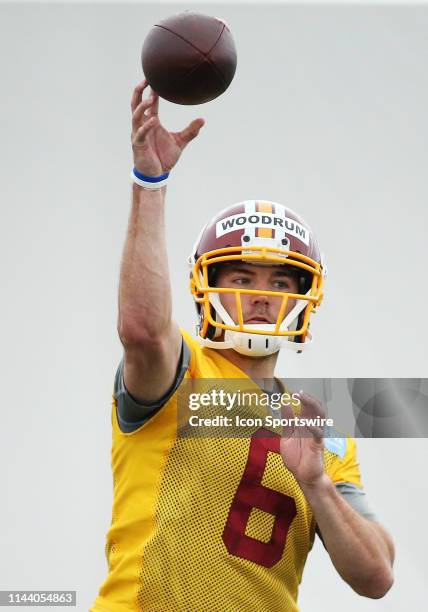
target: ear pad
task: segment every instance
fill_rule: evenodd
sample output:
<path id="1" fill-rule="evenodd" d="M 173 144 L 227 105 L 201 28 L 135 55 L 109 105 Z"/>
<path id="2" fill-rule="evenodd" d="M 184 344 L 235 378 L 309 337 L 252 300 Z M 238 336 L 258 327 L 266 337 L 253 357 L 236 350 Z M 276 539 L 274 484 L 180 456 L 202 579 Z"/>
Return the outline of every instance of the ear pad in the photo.
<path id="1" fill-rule="evenodd" d="M 312 273 L 309 272 L 303 269 L 299 277 L 299 293 L 304 294 L 306 294 L 310 289 L 312 285 Z"/>
<path id="2" fill-rule="evenodd" d="M 312 285 L 312 274 L 307 271 L 302 271 L 299 277 L 299 294 L 305 295 L 310 289 Z M 298 315 L 297 326 L 296 330 L 302 328 L 305 313 L 307 307 Z M 303 343 L 305 340 L 305 334 L 294 337 L 294 343 Z"/>
<path id="3" fill-rule="evenodd" d="M 208 273 L 208 282 L 209 286 L 215 286 L 216 278 L 218 270 L 216 266 L 212 265 L 213 266 L 209 266 Z M 214 339 L 216 332 L 220 331 L 219 329 L 209 324 L 207 331 L 207 335 L 206 333 L 207 338 L 211 340 Z M 216 313 L 214 308 L 210 304 L 210 312 L 213 320 L 216 320 Z"/>

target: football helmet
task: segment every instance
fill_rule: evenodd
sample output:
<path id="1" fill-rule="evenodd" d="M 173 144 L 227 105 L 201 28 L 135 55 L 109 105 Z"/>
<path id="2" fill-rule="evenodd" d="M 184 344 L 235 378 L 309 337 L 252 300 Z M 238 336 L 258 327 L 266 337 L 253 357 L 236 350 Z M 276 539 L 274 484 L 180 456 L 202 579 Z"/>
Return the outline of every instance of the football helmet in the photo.
<path id="1" fill-rule="evenodd" d="M 189 258 L 191 269 L 190 289 L 195 301 L 198 316 L 197 335 L 201 344 L 214 349 L 232 348 L 241 354 L 258 357 L 276 353 L 281 347 L 289 347 L 299 352 L 313 340 L 309 330 L 310 316 L 322 302 L 325 270 L 316 240 L 308 225 L 294 212 L 280 204 L 268 201 L 250 200 L 235 204 L 221 211 L 202 230 Z M 249 289 L 244 287 L 228 288 L 216 286 L 215 277 L 220 265 L 237 260 L 258 265 L 290 265 L 297 274 L 299 286 L 298 293 Z M 267 323 L 244 323 L 241 296 L 244 294 L 268 295 L 281 298 L 281 304 L 275 324 Z M 221 293 L 235 293 L 238 320 L 234 321 L 221 302 Z M 295 304 L 285 317 L 288 299 L 295 300 Z"/>

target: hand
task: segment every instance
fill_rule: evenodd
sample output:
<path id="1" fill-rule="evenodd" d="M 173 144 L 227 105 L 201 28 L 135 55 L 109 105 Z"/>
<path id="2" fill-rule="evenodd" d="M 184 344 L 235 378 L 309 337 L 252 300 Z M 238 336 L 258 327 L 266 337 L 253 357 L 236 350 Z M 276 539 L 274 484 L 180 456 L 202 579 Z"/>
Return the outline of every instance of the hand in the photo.
<path id="1" fill-rule="evenodd" d="M 150 176 L 158 176 L 165 172 L 169 172 L 176 164 L 183 150 L 189 142 L 197 136 L 204 123 L 203 119 L 196 119 L 180 132 L 168 132 L 162 125 L 158 117 L 159 95 L 152 91 L 149 97 L 142 99 L 143 93 L 148 86 L 148 81 L 143 81 L 135 87 L 131 103 L 132 113 L 132 143 L 134 155 L 134 165 L 141 173 Z"/>
<path id="2" fill-rule="evenodd" d="M 285 465 L 294 475 L 300 486 L 313 486 L 319 483 L 324 475 L 324 457 L 323 428 L 310 425 L 306 426 L 293 426 L 285 428 L 280 443 L 280 451 Z M 319 402 L 308 394 L 299 393 L 301 408 L 299 418 L 306 419 L 325 418 L 325 413 Z M 290 405 L 282 411 L 282 416 L 289 419 L 293 419 L 295 415 Z"/>

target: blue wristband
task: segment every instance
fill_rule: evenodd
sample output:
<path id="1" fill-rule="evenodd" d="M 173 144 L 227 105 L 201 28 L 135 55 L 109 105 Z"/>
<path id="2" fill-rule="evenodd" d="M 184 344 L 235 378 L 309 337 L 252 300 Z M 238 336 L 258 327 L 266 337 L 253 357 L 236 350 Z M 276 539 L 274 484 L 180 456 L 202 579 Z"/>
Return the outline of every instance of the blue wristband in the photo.
<path id="1" fill-rule="evenodd" d="M 134 167 L 131 173 L 131 177 L 135 183 L 145 188 L 150 189 L 158 189 L 164 186 L 167 182 L 169 176 L 169 172 L 166 172 L 161 175 L 157 177 L 149 176 L 145 175 L 140 172 Z"/>

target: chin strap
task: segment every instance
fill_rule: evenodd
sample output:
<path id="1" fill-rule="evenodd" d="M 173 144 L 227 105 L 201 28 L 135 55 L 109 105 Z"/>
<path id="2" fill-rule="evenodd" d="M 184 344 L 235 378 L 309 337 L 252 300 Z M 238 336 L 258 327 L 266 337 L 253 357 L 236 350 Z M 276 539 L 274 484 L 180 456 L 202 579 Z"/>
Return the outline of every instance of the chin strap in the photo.
<path id="1" fill-rule="evenodd" d="M 205 347 L 220 350 L 231 348 L 241 354 L 254 357 L 260 357 L 269 355 L 277 352 L 281 349 L 286 348 L 295 352 L 300 353 L 308 347 L 312 342 L 312 334 L 308 332 L 304 343 L 296 343 L 290 337 L 245 333 L 226 330 L 225 335 L 225 340 L 221 341 L 210 340 L 199 336 L 197 338 L 200 344 Z M 268 329 L 269 325 L 254 325 L 247 325 L 248 328 L 260 328 L 264 330 Z M 272 330 L 276 327 L 272 325 Z"/>

